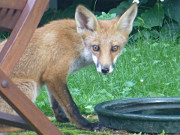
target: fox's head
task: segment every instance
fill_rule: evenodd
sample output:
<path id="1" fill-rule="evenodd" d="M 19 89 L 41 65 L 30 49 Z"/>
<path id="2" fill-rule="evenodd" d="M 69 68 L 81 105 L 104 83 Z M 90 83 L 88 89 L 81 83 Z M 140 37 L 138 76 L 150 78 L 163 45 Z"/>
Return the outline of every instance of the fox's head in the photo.
<path id="1" fill-rule="evenodd" d="M 84 46 L 88 48 L 91 52 L 92 54 L 92 58 L 97 68 L 97 71 L 104 74 L 107 74 L 112 72 L 114 68 L 114 65 L 117 59 L 128 40 L 128 37 L 132 30 L 133 24 L 133 22 L 136 16 L 137 12 L 137 3 L 134 3 L 130 8 L 125 11 L 122 15 L 115 18 L 111 20 L 102 20 L 98 21 L 96 18 L 89 10 L 82 6 L 78 6 L 76 10 L 75 17 L 77 28 L 77 32 L 81 35 L 83 42 Z"/>

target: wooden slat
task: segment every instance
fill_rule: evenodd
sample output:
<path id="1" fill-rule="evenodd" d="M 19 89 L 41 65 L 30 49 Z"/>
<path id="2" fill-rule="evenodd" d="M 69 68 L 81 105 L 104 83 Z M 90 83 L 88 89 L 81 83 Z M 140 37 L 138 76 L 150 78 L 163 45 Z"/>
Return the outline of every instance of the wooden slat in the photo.
<path id="1" fill-rule="evenodd" d="M 1 112 L 0 113 L 0 124 L 11 126 L 24 129 L 28 130 L 32 130 L 32 129 L 21 117 L 14 115 Z"/>
<path id="2" fill-rule="evenodd" d="M 0 10 L 0 30 L 7 31 L 11 31 L 14 27 L 16 25 L 17 21 L 19 18 L 21 14 L 21 10 L 10 9 L 4 8 Z"/>
<path id="3" fill-rule="evenodd" d="M 3 8 L 17 9 L 23 10 L 22 9 L 24 8 L 27 1 L 28 0 L 0 0 L 0 7 Z"/>
<path id="4" fill-rule="evenodd" d="M 0 93 L 5 100 L 15 109 L 18 114 L 20 114 L 24 120 L 26 120 L 29 125 L 39 134 L 44 135 L 62 135 L 62 134 L 48 119 L 30 100 L 24 95 L 10 79 L 0 70 Z M 1 83 L 5 81 L 6 81 L 4 86 Z M 7 87 L 3 87 L 5 86 L 7 86 Z"/>
<path id="5" fill-rule="evenodd" d="M 11 34 L 5 46 L 2 50 L 0 54 L 0 67 L 6 75 L 10 75 L 10 74 L 13 70 L 16 64 L 19 60 L 23 53 L 27 45 L 30 40 L 30 38 L 35 30 L 46 8 L 48 4 L 49 0 L 28 0 L 27 4 L 24 9 L 21 16 Z M 17 52 L 18 50 L 18 54 Z"/>

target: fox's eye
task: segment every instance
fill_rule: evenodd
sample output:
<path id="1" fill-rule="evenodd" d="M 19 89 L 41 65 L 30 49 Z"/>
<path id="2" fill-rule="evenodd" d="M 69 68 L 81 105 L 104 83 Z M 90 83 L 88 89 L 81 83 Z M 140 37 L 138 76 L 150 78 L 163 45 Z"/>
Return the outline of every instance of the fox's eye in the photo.
<path id="1" fill-rule="evenodd" d="M 99 51 L 100 49 L 101 48 L 97 45 L 92 45 L 93 52 L 94 51 Z"/>
<path id="2" fill-rule="evenodd" d="M 119 48 L 119 46 L 112 46 L 111 50 L 112 52 L 116 52 Z"/>

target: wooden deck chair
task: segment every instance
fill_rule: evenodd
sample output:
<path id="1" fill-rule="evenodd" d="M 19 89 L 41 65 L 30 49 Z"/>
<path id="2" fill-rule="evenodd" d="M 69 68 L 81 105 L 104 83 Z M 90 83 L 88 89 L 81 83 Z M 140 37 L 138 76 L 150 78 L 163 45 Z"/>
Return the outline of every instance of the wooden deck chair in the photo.
<path id="1" fill-rule="evenodd" d="M 30 100 L 26 97 L 8 77 L 11 73 L 16 64 L 22 55 L 27 45 L 30 40 L 32 35 L 36 28 L 48 4 L 49 0 L 0 0 L 0 30 L 5 30 L 12 31 L 5 45 L 0 53 L 0 94 L 15 110 L 21 117 L 7 114 L 0 112 L 0 124 L 5 124 L 11 126 L 32 130 L 35 130 L 38 134 L 47 135 L 57 135 L 62 134 L 48 119 Z"/>

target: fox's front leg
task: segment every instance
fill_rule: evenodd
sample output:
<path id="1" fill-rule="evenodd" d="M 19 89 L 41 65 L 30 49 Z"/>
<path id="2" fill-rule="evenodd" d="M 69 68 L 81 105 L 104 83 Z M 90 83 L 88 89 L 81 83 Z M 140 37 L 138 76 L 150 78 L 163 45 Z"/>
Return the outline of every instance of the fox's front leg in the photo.
<path id="1" fill-rule="evenodd" d="M 55 96 L 49 95 L 51 96 L 50 100 L 51 98 L 51 106 L 55 115 L 56 120 L 60 122 L 69 122 L 69 121 L 64 111 L 57 101 L 54 97 Z"/>
<path id="2" fill-rule="evenodd" d="M 83 117 L 82 116 L 79 111 L 76 104 L 75 103 L 72 98 L 66 84 L 61 82 L 61 84 L 58 79 L 54 79 L 56 80 L 50 80 L 46 82 L 47 84 L 47 86 L 50 92 L 56 99 L 63 109 L 68 119 L 73 123 L 77 125 L 82 128 L 90 130 L 98 130 L 102 128 L 102 125 L 99 123 L 92 123 L 87 120 Z"/>

